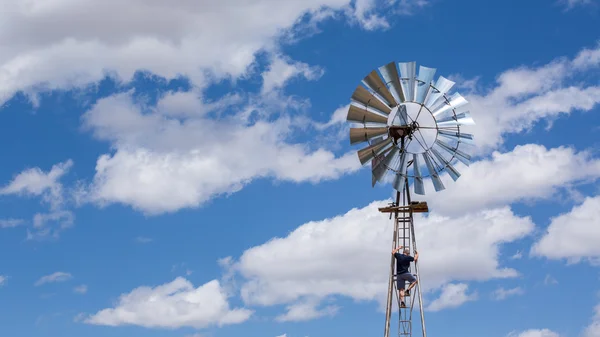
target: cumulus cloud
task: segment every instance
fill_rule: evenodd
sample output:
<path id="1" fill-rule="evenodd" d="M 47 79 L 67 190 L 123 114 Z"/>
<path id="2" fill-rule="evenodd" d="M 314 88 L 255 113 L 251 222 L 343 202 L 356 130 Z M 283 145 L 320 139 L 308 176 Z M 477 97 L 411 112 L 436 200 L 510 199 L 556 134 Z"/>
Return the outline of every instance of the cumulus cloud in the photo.
<path id="1" fill-rule="evenodd" d="M 97 82 L 108 74 L 124 81 L 129 81 L 137 70 L 147 70 L 164 78 L 172 78 L 182 75 L 189 77 L 196 86 L 203 86 L 206 82 L 226 78 L 238 78 L 251 70 L 256 55 L 259 51 L 276 49 L 279 40 L 293 34 L 307 18 L 314 25 L 337 14 L 345 15 L 365 28 L 376 29 L 387 19 L 381 14 L 424 6 L 425 0 L 407 0 L 395 1 L 363 0 L 356 2 L 348 0 L 314 0 L 290 1 L 264 0 L 248 2 L 204 3 L 188 0 L 168 4 L 160 1 L 123 1 L 109 0 L 100 2 L 91 0 L 46 1 L 34 0 L 26 2 L 4 0 L 0 2 L 5 9 L 0 15 L 2 26 L 0 41 L 4 47 L 0 62 L 0 103 L 21 89 L 30 94 L 42 89 L 67 89 Z"/>
<path id="2" fill-rule="evenodd" d="M 186 278 L 179 277 L 171 282 L 154 287 L 142 286 L 120 296 L 118 302 L 114 308 L 107 308 L 87 317 L 83 318 L 86 323 L 96 325 L 116 326 L 127 325 L 134 325 L 152 328 L 177 328 L 182 327 L 203 328 L 214 325 L 220 326 L 241 323 L 249 319 L 253 312 L 247 309 L 241 308 L 231 309 L 225 293 L 217 279 L 195 288 Z"/>
<path id="3" fill-rule="evenodd" d="M 600 257 L 600 248 L 598 244 L 600 241 L 600 229 L 598 225 L 598 220 L 600 217 L 600 196 L 586 198 L 584 202 L 574 207 L 568 212 L 552 218 L 550 224 L 543 235 L 533 246 L 530 253 L 535 256 L 542 256 L 551 259 L 568 259 L 572 262 L 576 262 L 584 258 L 596 258 Z"/>
<path id="4" fill-rule="evenodd" d="M 70 273 L 62 272 L 55 272 L 55 273 L 41 277 L 34 285 L 36 286 L 40 286 L 44 284 L 51 283 L 64 282 L 69 280 L 72 279 L 72 275 Z"/>
<path id="5" fill-rule="evenodd" d="M 174 211 L 182 208 L 199 206 L 214 196 L 235 192 L 254 179 L 268 177 L 284 181 L 313 183 L 336 178 L 343 174 L 358 170 L 360 166 L 353 151 L 339 157 L 324 148 L 310 149 L 307 144 L 291 143 L 287 139 L 294 129 L 290 119 L 282 117 L 274 121 L 258 121 L 249 125 L 236 116 L 226 119 L 196 118 L 183 121 L 172 119 L 158 113 L 144 114 L 140 105 L 133 103 L 130 94 L 126 93 L 101 100 L 83 116 L 85 126 L 93 131 L 96 138 L 113 142 L 117 149 L 115 153 L 103 155 L 98 159 L 93 183 L 84 195 L 86 199 L 102 204 L 116 202 L 126 204 L 150 214 Z"/>
<path id="6" fill-rule="evenodd" d="M 517 146 L 510 152 L 493 151 L 491 158 L 475 162 L 467 169 L 462 167 L 462 177 L 454 183 L 447 174 L 442 177 L 448 189 L 430 195 L 428 202 L 432 208 L 445 214 L 458 214 L 467 211 L 499 206 L 518 202 L 547 199 L 556 195 L 556 193 L 581 184 L 593 182 L 600 177 L 600 159 L 594 157 L 587 151 L 576 152 L 573 148 L 561 147 L 549 149 L 542 145 L 530 144 Z"/>
<path id="7" fill-rule="evenodd" d="M 594 314 L 592 318 L 592 322 L 586 327 L 584 333 L 585 337 L 596 337 L 600 336 L 600 304 L 598 304 L 594 309 Z"/>
<path id="8" fill-rule="evenodd" d="M 281 55 L 273 55 L 271 62 L 267 69 L 262 73 L 263 85 L 261 90 L 263 94 L 282 88 L 288 81 L 297 76 L 301 76 L 309 80 L 315 80 L 319 78 L 323 75 L 323 69 L 309 65 L 305 63 L 292 61 L 288 58 Z"/>
<path id="9" fill-rule="evenodd" d="M 594 108 L 600 101 L 600 86 L 593 84 L 587 85 L 584 80 L 575 85 L 571 83 L 573 78 L 600 65 L 600 43 L 593 48 L 586 48 L 580 51 L 573 59 L 559 58 L 545 65 L 538 67 L 530 67 L 522 66 L 508 70 L 497 76 L 496 84 L 492 89 L 481 92 L 477 91 L 464 94 L 470 102 L 468 109 L 472 112 L 477 125 L 473 126 L 466 126 L 464 130 L 475 134 L 477 139 L 477 153 L 488 153 L 503 144 L 505 135 L 527 131 L 540 120 L 551 120 L 560 115 L 565 115 L 577 110 L 588 111 Z"/>
<path id="10" fill-rule="evenodd" d="M 266 243 L 246 250 L 235 264 L 235 268 L 245 280 L 241 288 L 241 294 L 244 302 L 253 305 L 299 304 L 308 299 L 323 299 L 333 295 L 342 295 L 358 300 L 384 301 L 390 261 L 392 222 L 384 215 L 378 212 L 377 208 L 386 205 L 390 200 L 375 201 L 362 209 L 353 209 L 344 214 L 328 219 L 306 223 L 284 237 L 274 238 Z M 424 292 L 430 292 L 453 281 L 467 282 L 475 280 L 482 281 L 497 278 L 515 277 L 518 271 L 501 265 L 499 259 L 499 248 L 501 244 L 519 239 L 532 232 L 534 225 L 529 218 L 515 216 L 509 208 L 504 207 L 451 217 L 431 213 L 428 217 L 416 216 L 417 234 L 420 254 L 419 267 Z"/>
<path id="11" fill-rule="evenodd" d="M 476 300 L 478 296 L 477 293 L 468 294 L 468 285 L 463 283 L 457 284 L 449 284 L 443 287 L 441 293 L 438 298 L 434 300 L 428 305 L 426 309 L 434 312 L 449 308 L 455 308 L 467 302 Z"/>
<path id="12" fill-rule="evenodd" d="M 283 314 L 276 317 L 276 321 L 282 322 L 295 321 L 293 322 L 304 321 L 319 318 L 325 316 L 333 316 L 338 312 L 339 308 L 338 306 L 330 305 L 320 309 L 316 308 L 320 305 L 320 300 L 315 298 L 307 299 L 301 302 L 295 303 L 286 307 L 286 313 Z"/>

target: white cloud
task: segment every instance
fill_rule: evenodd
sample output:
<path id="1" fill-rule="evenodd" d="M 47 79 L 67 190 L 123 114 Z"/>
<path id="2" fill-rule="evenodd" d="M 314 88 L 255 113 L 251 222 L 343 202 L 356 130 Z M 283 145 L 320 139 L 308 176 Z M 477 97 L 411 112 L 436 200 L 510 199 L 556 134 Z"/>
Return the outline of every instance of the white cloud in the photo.
<path id="1" fill-rule="evenodd" d="M 27 169 L 16 175 L 10 183 L 0 189 L 0 195 L 8 195 L 13 194 L 31 196 L 39 196 L 45 194 L 45 198 L 52 204 L 60 204 L 62 201 L 62 186 L 59 181 L 61 177 L 69 171 L 73 164 L 71 160 L 66 161 L 55 165 L 54 164 L 49 172 L 44 172 L 39 167 Z"/>
<path id="2" fill-rule="evenodd" d="M 347 122 L 346 117 L 347 119 L 348 110 L 350 105 L 348 103 L 347 105 L 341 106 L 334 111 L 330 118 L 328 122 L 324 123 L 319 123 L 311 121 L 314 127 L 318 130 L 323 130 L 332 126 L 337 125 L 345 125 Z"/>
<path id="3" fill-rule="evenodd" d="M 74 292 L 79 294 L 83 294 L 87 293 L 88 289 L 88 286 L 86 285 L 82 285 L 75 287 L 73 290 Z"/>
<path id="4" fill-rule="evenodd" d="M 352 209 L 345 214 L 328 219 L 306 223 L 282 238 L 274 238 L 266 243 L 246 250 L 234 267 L 246 279 L 241 288 L 242 299 L 248 304 L 257 305 L 293 304 L 302 303 L 306 299 L 323 299 L 331 295 L 343 295 L 359 300 L 384 300 L 390 260 L 391 221 L 384 215 L 378 212 L 377 208 L 386 205 L 390 200 L 375 201 L 362 209 Z M 415 220 L 418 225 L 417 238 L 420 253 L 419 268 L 425 292 L 436 289 L 452 281 L 481 281 L 497 278 L 513 277 L 519 274 L 515 270 L 501 266 L 499 262 L 499 245 L 527 236 L 535 227 L 529 218 L 516 217 L 507 207 L 467 214 L 453 218 L 431 213 L 428 218 L 417 216 Z"/>
<path id="5" fill-rule="evenodd" d="M 72 226 L 74 222 L 74 214 L 70 211 L 65 209 L 65 192 L 60 179 L 67 174 L 73 165 L 73 160 L 69 160 L 53 165 L 49 172 L 44 172 L 39 167 L 27 169 L 16 175 L 10 183 L 0 189 L 0 195 L 41 196 L 43 203 L 47 204 L 49 208 L 48 213 L 36 213 L 33 218 L 33 227 L 27 230 L 27 239 L 44 239 L 50 237 L 57 238 L 61 231 Z M 0 222 L 0 227 L 21 224 L 22 220 L 14 220 L 7 222 Z"/>
<path id="6" fill-rule="evenodd" d="M 468 109 L 472 112 L 477 125 L 465 127 L 464 131 L 474 133 L 477 139 L 477 153 L 486 153 L 496 148 L 504 142 L 503 138 L 506 134 L 527 131 L 540 120 L 550 120 L 562 114 L 568 114 L 576 110 L 588 111 L 595 107 L 600 101 L 600 86 L 581 84 L 573 85 L 569 84 L 574 77 L 600 65 L 600 43 L 593 49 L 587 48 L 582 50 L 571 60 L 564 58 L 557 59 L 545 65 L 535 68 L 521 67 L 505 71 L 497 77 L 497 85 L 489 91 L 465 93 L 466 98 L 472 103 Z"/>
<path id="7" fill-rule="evenodd" d="M 17 227 L 23 225 L 24 221 L 25 220 L 19 219 L 0 219 L 0 228 L 12 228 Z"/>
<path id="8" fill-rule="evenodd" d="M 0 286 L 4 286 L 6 284 L 8 277 L 3 275 L 0 275 Z"/>
<path id="9" fill-rule="evenodd" d="M 68 228 L 72 227 L 75 219 L 75 215 L 71 211 L 61 210 L 45 213 L 36 213 L 33 218 L 33 228 L 27 230 L 27 240 L 37 240 L 49 238 L 58 238 L 60 232 Z"/>
<path id="10" fill-rule="evenodd" d="M 72 275 L 70 273 L 62 272 L 55 272 L 55 273 L 41 277 L 34 285 L 36 286 L 40 286 L 47 283 L 51 283 L 64 282 L 69 280 L 72 279 Z"/>
<path id="11" fill-rule="evenodd" d="M 558 284 L 558 281 L 553 277 L 551 275 L 547 274 L 544 279 L 544 285 L 554 285 Z"/>
<path id="12" fill-rule="evenodd" d="M 358 170 L 360 166 L 353 151 L 340 157 L 325 149 L 310 149 L 308 145 L 288 143 L 287 138 L 293 131 L 293 125 L 289 118 L 282 117 L 273 122 L 261 121 L 249 125 L 237 116 L 218 120 L 207 118 L 192 119 L 181 121 L 169 118 L 159 113 L 142 114 L 140 105 L 134 105 L 129 94 L 122 94 L 101 100 L 83 116 L 86 127 L 91 128 L 97 138 L 113 142 L 117 149 L 116 153 L 103 155 L 98 159 L 94 181 L 84 198 L 103 204 L 115 202 L 126 204 L 150 214 L 174 211 L 186 207 L 196 207 L 215 196 L 236 192 L 253 179 L 271 177 L 277 180 L 297 182 L 316 182 L 336 178 L 345 173 Z"/>
<path id="13" fill-rule="evenodd" d="M 600 336 L 600 304 L 594 308 L 594 314 L 592 318 L 592 322 L 587 326 L 584 332 L 585 337 L 596 337 Z"/>
<path id="14" fill-rule="evenodd" d="M 312 67 L 305 63 L 292 61 L 288 58 L 281 55 L 273 55 L 269 66 L 262 74 L 263 81 L 262 92 L 267 93 L 282 88 L 288 81 L 297 76 L 301 76 L 309 80 L 316 80 L 322 76 L 324 72 L 320 67 Z"/>
<path id="15" fill-rule="evenodd" d="M 426 309 L 433 312 L 438 311 L 445 309 L 451 308 L 455 308 L 467 302 L 476 300 L 478 296 L 476 293 L 467 294 L 468 289 L 468 285 L 463 283 L 457 284 L 449 284 L 443 287 L 440 296 L 429 304 Z"/>
<path id="16" fill-rule="evenodd" d="M 531 254 L 535 256 L 542 256 L 552 259 L 561 259 L 566 258 L 572 261 L 576 261 L 583 258 L 596 258 L 600 257 L 600 229 L 598 225 L 598 220 L 600 217 L 600 196 L 586 198 L 583 203 L 572 208 L 570 212 L 552 218 L 551 222 L 543 236 L 534 244 L 531 250 Z"/>
<path id="17" fill-rule="evenodd" d="M 600 64 L 600 40 L 594 48 L 585 48 L 581 51 L 580 51 L 576 57 L 572 62 L 575 67 L 579 69 L 586 69 L 594 67 L 596 65 Z M 584 2 L 588 0 L 582 0 L 573 0 L 576 1 Z"/>
<path id="18" fill-rule="evenodd" d="M 565 10 L 567 10 L 567 11 L 579 6 L 584 6 L 589 5 L 593 3 L 592 0 L 559 0 L 559 2 L 565 5 Z"/>
<path id="19" fill-rule="evenodd" d="M 296 322 L 301 321 L 305 321 L 322 317 L 327 316 L 333 316 L 338 312 L 339 308 L 338 306 L 330 305 L 320 309 L 316 308 L 321 304 L 319 299 L 311 298 L 313 299 L 307 299 L 301 302 L 295 303 L 286 307 L 286 313 L 276 317 L 276 320 L 280 322 L 286 322 L 291 321 Z"/>
<path id="20" fill-rule="evenodd" d="M 145 286 L 137 288 L 126 294 L 121 295 L 115 308 L 104 309 L 86 318 L 85 322 L 90 324 L 111 326 L 130 325 L 135 325 L 152 328 L 175 328 L 184 327 L 203 328 L 213 325 L 220 326 L 244 322 L 251 316 L 252 311 L 241 308 L 231 309 L 219 281 L 215 280 L 209 282 L 196 288 L 186 279 L 179 277 L 173 281 L 153 288 Z"/>
<path id="21" fill-rule="evenodd" d="M 548 149 L 542 145 L 532 144 L 516 146 L 512 151 L 503 153 L 497 152 L 492 153 L 491 158 L 475 162 L 467 169 L 461 168 L 462 177 L 454 183 L 447 174 L 443 176 L 447 189 L 443 191 L 432 194 L 428 197 L 428 203 L 434 209 L 445 214 L 458 214 L 468 211 L 525 201 L 547 199 L 555 195 L 559 191 L 567 189 L 581 183 L 588 183 L 600 178 L 600 159 L 593 158 L 588 151 L 576 152 L 573 148 L 563 147 Z"/>
<path id="22" fill-rule="evenodd" d="M 189 0 L 167 3 L 160 1 L 132 1 L 54 0 L 46 1 L 38 0 L 24 1 L 3 0 L 0 21 L 3 27 L 0 42 L 5 47 L 0 58 L 0 103 L 19 90 L 34 92 L 39 89 L 72 88 L 99 81 L 107 72 L 128 82 L 136 70 L 148 70 L 162 77 L 173 78 L 181 75 L 188 76 L 197 85 L 201 86 L 207 81 L 229 77 L 238 78 L 248 71 L 255 60 L 255 54 L 263 50 L 276 49 L 280 38 L 296 34 L 300 23 L 307 18 L 313 25 L 336 14 L 343 13 L 354 18 L 364 27 L 372 29 L 377 21 L 370 20 L 379 13 L 390 13 L 392 9 L 412 8 L 423 4 L 424 0 L 378 1 L 360 1 L 360 9 L 351 0 L 308 0 L 284 1 L 270 0 L 205 3 Z M 379 16 L 379 22 L 385 22 L 385 17 Z"/>
<path id="23" fill-rule="evenodd" d="M 520 287 L 517 287 L 509 289 L 505 289 L 501 287 L 501 288 L 496 289 L 493 294 L 494 299 L 497 300 L 503 300 L 511 296 L 521 295 L 524 294 L 524 290 Z"/>
<path id="24" fill-rule="evenodd" d="M 510 333 L 507 337 L 560 337 L 560 335 L 559 334 L 548 329 L 532 329 L 524 331 L 523 331 L 519 333 L 515 332 Z"/>

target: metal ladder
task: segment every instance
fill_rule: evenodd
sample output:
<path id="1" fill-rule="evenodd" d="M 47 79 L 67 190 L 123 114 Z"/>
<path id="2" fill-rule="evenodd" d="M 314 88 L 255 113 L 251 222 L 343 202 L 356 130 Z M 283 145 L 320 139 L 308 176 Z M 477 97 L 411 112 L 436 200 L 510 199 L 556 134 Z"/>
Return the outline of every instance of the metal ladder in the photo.
<path id="1" fill-rule="evenodd" d="M 399 289 L 396 289 L 396 295 L 398 299 L 399 315 L 399 323 L 398 336 L 412 336 L 412 312 L 414 301 L 412 300 L 412 296 L 407 296 L 405 291 L 405 298 L 400 300 L 399 295 L 400 297 Z M 412 245 L 411 238 L 411 232 L 412 218 L 408 212 L 402 212 L 401 215 L 396 218 L 397 234 L 398 234 L 396 247 L 403 246 L 403 249 L 399 252 L 402 253 L 404 249 L 408 248 L 410 249 Z M 406 307 L 402 308 L 400 305 L 401 300 L 405 302 Z M 411 292 L 417 291 L 415 287 Z M 409 272 L 411 272 L 410 267 L 409 268 Z"/>

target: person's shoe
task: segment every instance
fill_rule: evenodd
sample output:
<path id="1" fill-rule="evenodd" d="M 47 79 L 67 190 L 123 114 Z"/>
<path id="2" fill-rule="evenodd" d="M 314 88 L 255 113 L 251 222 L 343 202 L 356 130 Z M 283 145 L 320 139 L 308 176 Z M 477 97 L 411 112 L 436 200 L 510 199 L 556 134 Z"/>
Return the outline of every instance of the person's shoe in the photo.
<path id="1" fill-rule="evenodd" d="M 400 307 L 402 308 L 406 308 L 406 304 L 403 302 L 402 301 Z"/>
<path id="2" fill-rule="evenodd" d="M 410 296 L 410 290 L 405 290 L 405 296 Z"/>

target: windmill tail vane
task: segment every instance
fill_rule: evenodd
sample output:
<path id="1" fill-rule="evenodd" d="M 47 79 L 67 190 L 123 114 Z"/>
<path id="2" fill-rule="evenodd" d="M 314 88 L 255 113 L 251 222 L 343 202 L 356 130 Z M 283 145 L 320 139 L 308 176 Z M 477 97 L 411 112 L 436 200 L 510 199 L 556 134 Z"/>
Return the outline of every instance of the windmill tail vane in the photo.
<path id="1" fill-rule="evenodd" d="M 475 124 L 468 109 L 468 101 L 458 93 L 450 93 L 456 83 L 440 75 L 434 82 L 436 69 L 419 65 L 418 75 L 416 62 L 391 62 L 366 75 L 353 93 L 346 120 L 354 125 L 350 129 L 350 145 L 363 143 L 364 147 L 357 152 L 361 165 L 371 162 L 372 186 L 390 182 L 396 193 L 396 202 L 378 210 L 394 216 L 394 225 L 384 337 L 389 337 L 392 311 L 395 303 L 398 310 L 398 335 L 409 337 L 413 335 L 412 314 L 416 304 L 419 308 L 422 336 L 426 337 L 426 332 L 421 289 L 413 214 L 429 211 L 427 203 L 411 201 L 410 182 L 416 195 L 426 195 L 425 180 L 430 180 L 436 192 L 444 190 L 444 185 L 440 176 L 446 172 L 455 182 L 461 175 L 455 166 L 459 163 L 469 166 L 471 159 L 468 149 L 474 145 L 474 136 L 461 130 L 462 126 Z"/>

